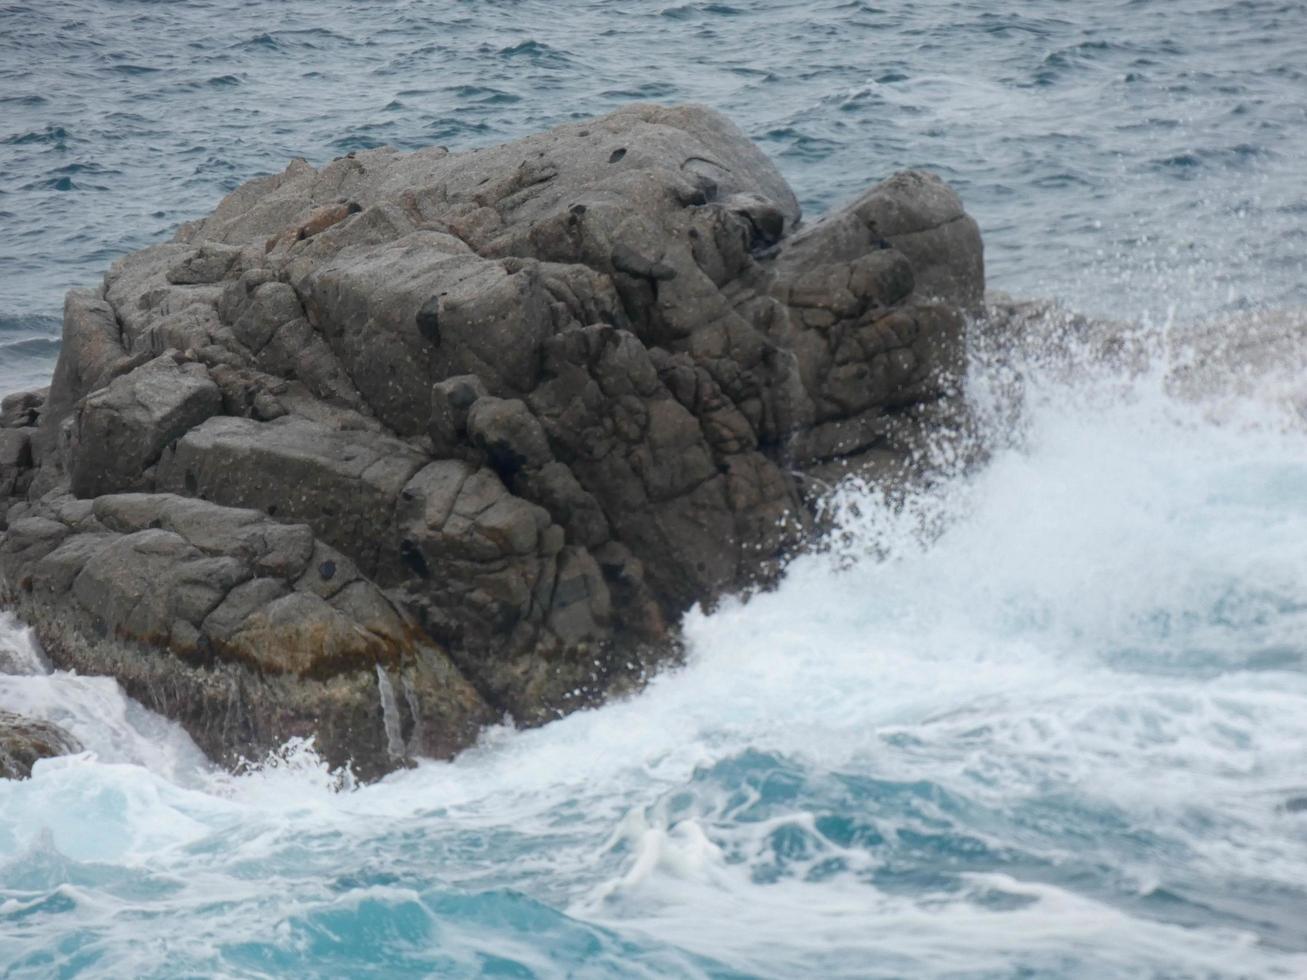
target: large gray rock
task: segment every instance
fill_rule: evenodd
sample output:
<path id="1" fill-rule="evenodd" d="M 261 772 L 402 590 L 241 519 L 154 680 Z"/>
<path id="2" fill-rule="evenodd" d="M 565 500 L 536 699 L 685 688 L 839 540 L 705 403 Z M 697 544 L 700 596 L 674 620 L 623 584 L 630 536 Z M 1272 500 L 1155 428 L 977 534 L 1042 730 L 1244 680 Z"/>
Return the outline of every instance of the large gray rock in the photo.
<path id="1" fill-rule="evenodd" d="M 951 189 L 927 173 L 897 174 L 821 220 L 804 225 L 796 199 L 772 164 L 728 121 L 703 107 L 630 106 L 605 117 L 473 152 L 362 150 L 317 169 L 302 162 L 244 185 L 174 239 L 117 261 L 100 289 L 69 294 L 63 352 L 48 397 L 7 402 L 0 420 L 0 488 L 14 500 L 0 554 L 4 593 L 30 619 L 55 663 L 115 674 L 149 704 L 182 721 L 212 754 L 225 759 L 313 729 L 331 757 L 377 773 L 413 751 L 447 753 L 469 742 L 480 720 L 504 714 L 532 724 L 637 684 L 648 666 L 675 654 L 674 623 L 689 605 L 768 581 L 811 532 L 818 489 L 852 470 L 887 480 L 913 471 L 925 440 L 961 422 L 962 316 L 984 293 L 980 234 Z M 351 586 L 336 592 L 313 579 L 313 562 L 349 570 Z"/>

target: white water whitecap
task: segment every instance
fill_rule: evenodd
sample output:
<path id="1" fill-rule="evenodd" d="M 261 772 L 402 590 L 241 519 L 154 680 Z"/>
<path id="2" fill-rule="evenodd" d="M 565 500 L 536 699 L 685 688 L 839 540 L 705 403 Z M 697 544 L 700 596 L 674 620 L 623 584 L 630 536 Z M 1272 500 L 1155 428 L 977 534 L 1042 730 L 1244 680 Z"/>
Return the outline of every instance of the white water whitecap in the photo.
<path id="1" fill-rule="evenodd" d="M 285 974 L 366 948 L 374 935 L 405 935 L 385 948 L 394 968 L 460 972 L 500 951 L 539 976 L 565 975 L 577 942 L 593 950 L 592 975 L 910 975 L 1285 976 L 1307 969 L 1307 823 L 1285 803 L 1307 793 L 1301 746 L 1307 743 L 1307 442 L 1282 401 L 1245 397 L 1220 409 L 1172 396 L 1164 372 L 1124 378 L 1087 372 L 1076 382 L 1029 380 L 1021 428 L 980 470 L 894 503 L 850 485 L 831 547 L 796 559 L 776 590 L 686 617 L 689 660 L 637 696 L 530 731 L 495 730 L 453 763 L 428 763 L 357 790 L 328 772 L 304 744 L 240 776 L 212 773 L 172 735 L 157 741 L 108 681 L 58 674 L 0 678 L 0 707 L 19 700 L 68 723 L 93 752 L 38 764 L 33 780 L 0 785 L 0 893 L 19 904 L 71 888 L 72 909 L 0 938 L 0 953 L 15 960 L 64 936 L 90 935 L 111 969 L 150 974 L 141 943 L 196 971 L 241 974 L 253 955 Z M 140 877 L 156 919 L 139 920 L 122 888 L 79 885 L 107 869 Z M 27 887 L 52 851 L 70 864 Z"/>

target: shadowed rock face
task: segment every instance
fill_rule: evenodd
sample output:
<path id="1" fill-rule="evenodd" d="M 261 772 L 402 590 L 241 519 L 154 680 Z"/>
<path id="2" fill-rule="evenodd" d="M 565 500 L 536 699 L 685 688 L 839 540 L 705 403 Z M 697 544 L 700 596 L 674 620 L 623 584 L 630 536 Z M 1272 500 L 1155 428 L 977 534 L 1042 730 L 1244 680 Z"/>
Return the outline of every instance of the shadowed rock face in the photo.
<path id="1" fill-rule="evenodd" d="M 8 398 L 0 415 L 0 490 L 13 496 L 0 552 L 4 594 L 32 622 L 55 663 L 115 675 L 144 703 L 180 720 L 213 756 L 226 760 L 272 748 L 291 735 L 315 734 L 328 759 L 375 775 L 414 753 L 450 755 L 491 718 L 535 724 L 629 686 L 676 645 L 668 627 L 689 605 L 765 581 L 810 532 L 813 488 L 853 468 L 886 480 L 902 473 L 931 428 L 957 421 L 951 393 L 962 366 L 962 313 L 984 294 L 979 231 L 946 185 L 925 173 L 899 173 L 825 219 L 802 227 L 795 198 L 773 166 L 729 121 L 704 108 L 640 106 L 502 146 L 452 156 L 443 149 L 357 152 L 317 170 L 302 162 L 243 186 L 170 242 L 120 259 L 99 289 L 69 293 L 60 359 L 50 391 Z"/>

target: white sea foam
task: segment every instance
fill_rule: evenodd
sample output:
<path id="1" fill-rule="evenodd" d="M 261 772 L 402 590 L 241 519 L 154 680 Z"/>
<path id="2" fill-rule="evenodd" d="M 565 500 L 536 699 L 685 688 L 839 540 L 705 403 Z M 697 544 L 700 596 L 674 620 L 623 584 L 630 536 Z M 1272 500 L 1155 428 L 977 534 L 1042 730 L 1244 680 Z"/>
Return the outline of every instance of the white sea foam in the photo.
<path id="1" fill-rule="evenodd" d="M 1307 451 L 1282 402 L 1248 400 L 1216 421 L 1203 405 L 1172 397 L 1163 374 L 1029 385 L 1020 433 L 979 472 L 893 505 L 853 485 L 837 501 L 842 524 L 829 549 L 797 559 L 776 591 L 687 616 L 688 662 L 638 696 L 531 731 L 495 730 L 453 763 L 427 763 L 362 789 L 328 771 L 304 743 L 237 777 L 210 771 L 181 732 L 125 701 L 111 681 L 58 673 L 0 677 L 0 704 L 65 723 L 89 748 L 84 755 L 39 763 L 31 781 L 0 784 L 0 880 L 9 905 L 68 888 L 76 911 L 43 927 L 100 934 L 115 969 L 138 968 L 127 932 L 171 950 L 194 969 L 222 970 L 239 935 L 294 963 L 313 962 L 318 923 L 333 916 L 345 944 L 414 919 L 428 946 L 396 948 L 397 963 L 505 947 L 543 976 L 566 971 L 541 953 L 568 922 L 595 924 L 642 950 L 639 971 L 712 973 L 712 962 L 757 975 L 983 975 L 1023 967 L 1052 974 L 1270 976 L 1307 970 L 1301 914 L 1307 878 L 1307 822 L 1282 805 L 1307 791 L 1301 752 L 1307 738 Z M 448 905 L 432 888 L 469 896 L 522 894 L 569 915 L 524 948 L 509 911 Z M 194 925 L 194 940 L 159 922 L 137 922 L 119 891 L 85 885 L 87 861 L 143 877 L 153 908 Z M 4 956 L 50 943 L 49 935 L 21 931 L 0 944 Z M 25 888 L 34 867 L 46 868 L 46 886 Z M 607 950 L 609 968 L 635 955 Z M 3 642 L 23 645 L 10 621 Z"/>

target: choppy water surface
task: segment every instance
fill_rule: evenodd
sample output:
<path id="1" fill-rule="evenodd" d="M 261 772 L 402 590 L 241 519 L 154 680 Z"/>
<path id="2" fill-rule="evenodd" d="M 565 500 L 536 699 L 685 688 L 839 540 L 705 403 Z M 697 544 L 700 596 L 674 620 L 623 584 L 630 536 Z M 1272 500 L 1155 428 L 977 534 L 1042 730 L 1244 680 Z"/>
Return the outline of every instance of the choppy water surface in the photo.
<path id="1" fill-rule="evenodd" d="M 869 491 L 847 491 L 836 546 L 797 561 L 777 592 L 689 618 L 690 661 L 638 697 L 528 732 L 497 731 L 453 764 L 430 763 L 359 790 L 324 771 L 303 746 L 244 776 L 213 773 L 179 730 L 124 700 L 112 680 L 46 673 L 18 623 L 0 623 L 0 704 L 65 723 L 89 753 L 39 764 L 33 780 L 0 783 L 0 971 L 17 976 L 1297 977 L 1307 975 L 1307 805 L 1307 656 L 1307 435 L 1292 409 L 1251 396 L 1216 413 L 1169 397 L 1155 377 L 1036 382 L 1024 421 L 984 471 L 890 508 Z M 302 155 L 318 163 L 362 145 L 485 144 L 635 99 L 702 100 L 729 112 L 776 158 L 812 215 L 901 165 L 930 165 L 956 184 L 985 230 L 992 286 L 1144 322 L 1307 300 L 1307 7 L 1295 2 L 687 3 L 614 2 L 156 3 L 0 3 L 0 389 L 40 382 L 52 366 L 62 290 L 94 281 L 113 256 L 163 238 L 240 181 Z M 974 398 L 987 407 L 986 368 L 976 369 Z"/>
<path id="2" fill-rule="evenodd" d="M 982 474 L 890 510 L 869 494 L 848 494 L 839 548 L 797 561 L 778 591 L 689 620 L 690 661 L 638 697 L 528 732 L 498 731 L 453 764 L 430 763 L 357 791 L 342 791 L 305 751 L 239 778 L 207 772 L 184 735 L 123 700 L 112 680 L 37 673 L 0 678 L 0 707 L 24 707 L 68 725 L 91 754 L 40 763 L 32 781 L 0 784 L 0 957 L 20 976 L 84 971 L 103 976 L 460 976 L 1295 977 L 1307 974 L 1307 817 L 1289 802 L 1307 795 L 1307 457 L 1303 433 L 1262 406 L 1216 425 L 1142 381 L 1127 388 L 1103 381 L 1038 392 L 1023 436 Z M 26 641 L 11 623 L 3 639 L 19 660 Z M 943 523 L 943 535 L 926 544 L 917 529 Z"/>

